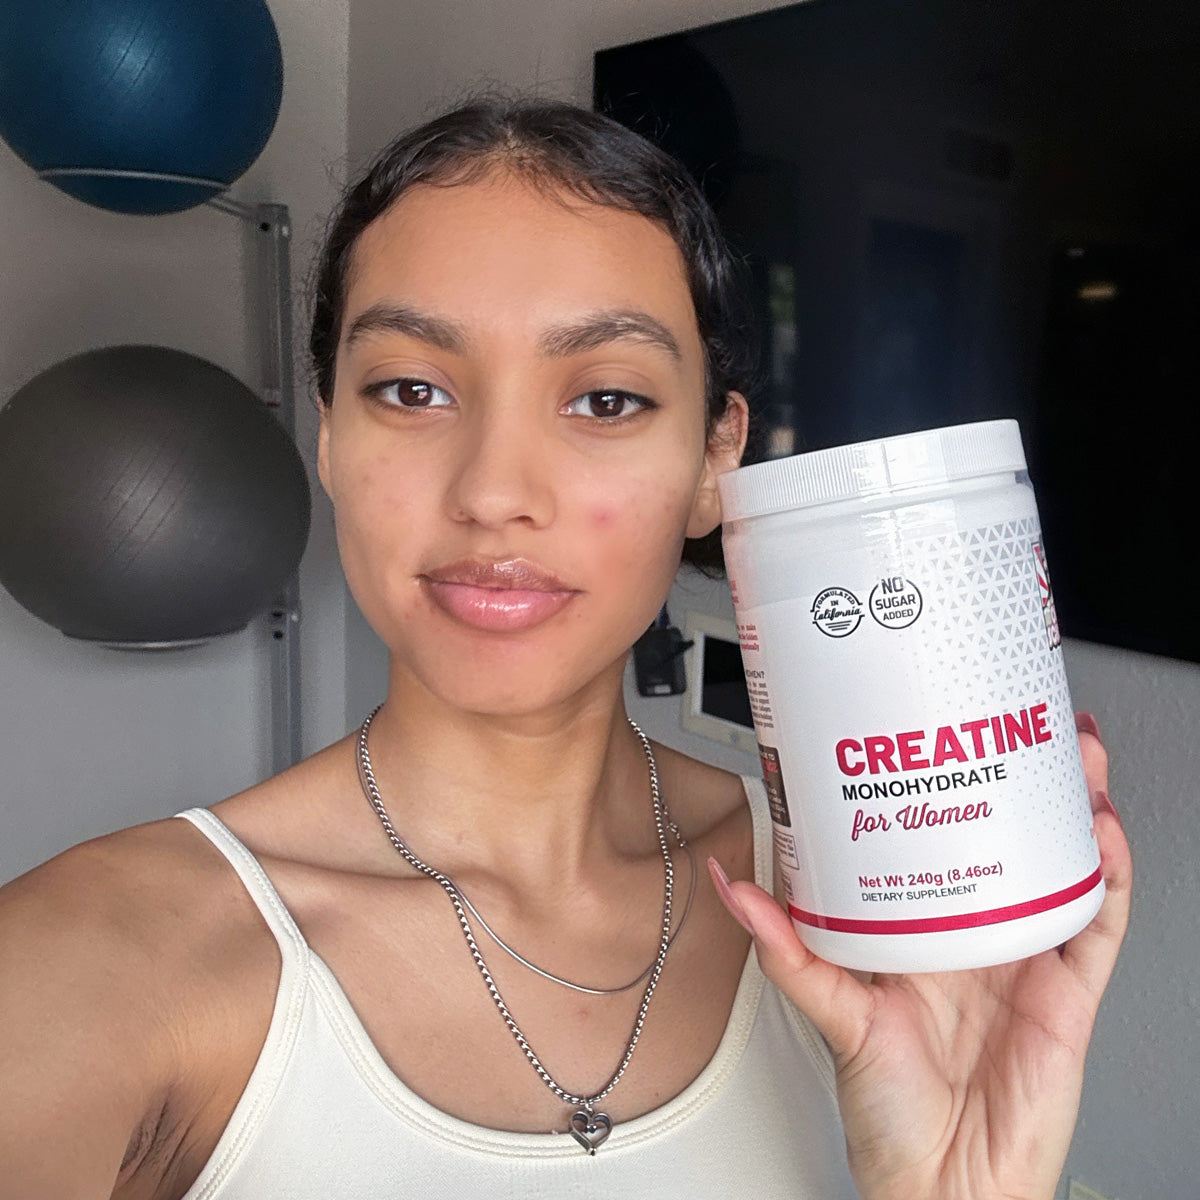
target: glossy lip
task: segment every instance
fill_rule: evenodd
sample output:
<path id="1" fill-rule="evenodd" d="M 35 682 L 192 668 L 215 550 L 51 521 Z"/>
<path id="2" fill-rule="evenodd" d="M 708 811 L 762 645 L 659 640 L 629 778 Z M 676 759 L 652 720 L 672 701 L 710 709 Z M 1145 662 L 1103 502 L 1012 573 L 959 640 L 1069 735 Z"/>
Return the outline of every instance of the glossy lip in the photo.
<path id="1" fill-rule="evenodd" d="M 551 572 L 524 558 L 517 557 L 498 561 L 493 561 L 480 558 L 467 558 L 426 571 L 422 577 L 436 583 L 458 584 L 493 589 L 514 589 L 553 592 L 576 590 Z"/>
<path id="2" fill-rule="evenodd" d="M 475 629 L 491 632 L 518 632 L 533 628 L 560 612 L 580 593 L 551 572 L 526 559 L 515 558 L 498 561 L 470 558 L 437 567 L 419 576 L 423 589 L 437 607 L 454 620 Z"/>

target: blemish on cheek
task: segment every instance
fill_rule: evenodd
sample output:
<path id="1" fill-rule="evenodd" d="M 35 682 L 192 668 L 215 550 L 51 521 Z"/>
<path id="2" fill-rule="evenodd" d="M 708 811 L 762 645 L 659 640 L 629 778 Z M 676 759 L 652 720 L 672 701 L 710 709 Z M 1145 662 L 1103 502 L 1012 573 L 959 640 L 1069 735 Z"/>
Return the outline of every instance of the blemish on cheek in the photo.
<path id="1" fill-rule="evenodd" d="M 590 514 L 592 523 L 598 528 L 606 528 L 612 524 L 617 514 L 616 508 L 607 504 L 593 506 Z"/>

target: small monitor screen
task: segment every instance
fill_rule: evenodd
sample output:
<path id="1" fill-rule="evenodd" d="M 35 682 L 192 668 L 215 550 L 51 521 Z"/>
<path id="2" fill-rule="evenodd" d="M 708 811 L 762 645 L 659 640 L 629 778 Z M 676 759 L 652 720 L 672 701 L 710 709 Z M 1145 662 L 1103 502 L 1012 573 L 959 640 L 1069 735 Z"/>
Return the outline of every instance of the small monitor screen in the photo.
<path id="1" fill-rule="evenodd" d="M 703 640 L 702 655 L 702 683 L 701 708 L 704 713 L 717 718 L 733 722 L 748 728 L 754 728 L 740 650 L 736 644 L 708 634 Z"/>

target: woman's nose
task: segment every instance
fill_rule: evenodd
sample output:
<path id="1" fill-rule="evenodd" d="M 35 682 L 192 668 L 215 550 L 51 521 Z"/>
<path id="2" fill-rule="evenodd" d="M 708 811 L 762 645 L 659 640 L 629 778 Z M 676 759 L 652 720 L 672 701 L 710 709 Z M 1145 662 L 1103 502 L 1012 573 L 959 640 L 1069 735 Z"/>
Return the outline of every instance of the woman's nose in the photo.
<path id="1" fill-rule="evenodd" d="M 555 466 L 550 440 L 542 431 L 531 428 L 529 422 L 518 420 L 512 412 L 486 412 L 465 425 L 446 499 L 454 519 L 470 521 L 489 528 L 498 528 L 515 521 L 538 527 L 550 524 L 556 512 L 556 498 L 552 480 Z"/>

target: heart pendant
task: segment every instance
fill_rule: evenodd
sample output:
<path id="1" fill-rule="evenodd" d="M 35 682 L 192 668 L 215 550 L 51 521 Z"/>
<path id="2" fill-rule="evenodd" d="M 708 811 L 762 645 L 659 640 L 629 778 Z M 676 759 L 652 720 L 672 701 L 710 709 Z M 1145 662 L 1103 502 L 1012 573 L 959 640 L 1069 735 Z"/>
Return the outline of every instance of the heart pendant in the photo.
<path id="1" fill-rule="evenodd" d="M 573 1114 L 570 1121 L 570 1134 L 590 1155 L 594 1155 L 597 1149 L 607 1138 L 611 1132 L 612 1122 L 606 1113 L 591 1113 L 582 1109 Z"/>

